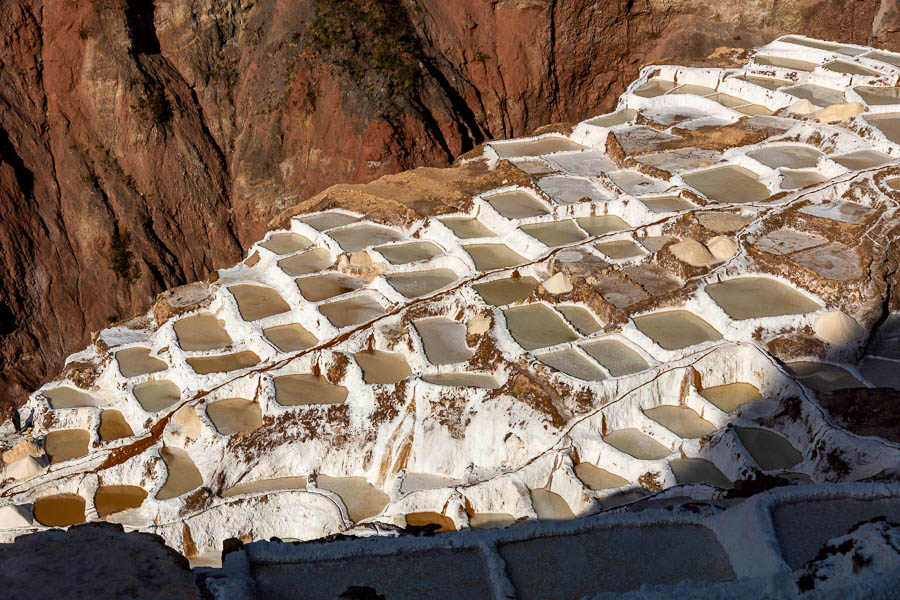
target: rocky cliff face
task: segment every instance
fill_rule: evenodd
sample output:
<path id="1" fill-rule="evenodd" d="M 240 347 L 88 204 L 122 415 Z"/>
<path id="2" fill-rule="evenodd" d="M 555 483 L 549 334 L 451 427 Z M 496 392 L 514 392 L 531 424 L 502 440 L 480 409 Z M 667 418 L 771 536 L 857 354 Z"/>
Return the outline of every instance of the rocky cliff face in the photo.
<path id="1" fill-rule="evenodd" d="M 233 262 L 263 231 L 271 216 L 336 182 L 362 182 L 418 165 L 443 165 L 486 139 L 522 135 L 542 123 L 576 120 L 607 110 L 643 63 L 704 57 L 720 46 L 750 47 L 787 32 L 900 49 L 896 1 L 815 0 L 773 1 L 615 0 L 607 2 L 536 0 L 408 0 L 340 2 L 336 0 L 194 0 L 42 2 L 38 0 L 8 0 L 0 4 L 0 256 L 5 272 L 0 287 L 0 402 L 17 401 L 102 325 L 146 308 L 156 293 Z"/>

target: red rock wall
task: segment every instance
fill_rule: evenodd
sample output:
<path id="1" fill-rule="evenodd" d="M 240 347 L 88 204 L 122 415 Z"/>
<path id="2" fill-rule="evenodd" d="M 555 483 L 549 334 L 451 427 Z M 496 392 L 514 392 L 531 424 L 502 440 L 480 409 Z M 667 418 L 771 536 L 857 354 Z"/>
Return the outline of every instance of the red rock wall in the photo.
<path id="1" fill-rule="evenodd" d="M 410 88 L 399 87 L 381 70 L 351 68 L 359 46 L 326 51 L 310 40 L 318 6 L 335 6 L 335 0 L 158 0 L 154 2 L 5 0 L 0 3 L 0 256 L 5 270 L 0 286 L 0 402 L 17 401 L 60 367 L 64 356 L 86 344 L 91 331 L 143 310 L 160 290 L 199 278 L 240 258 L 242 249 L 263 235 L 269 217 L 336 182 L 362 182 L 419 165 L 442 165 L 486 139 L 522 135 L 545 123 L 577 120 L 608 110 L 642 65 L 663 60 L 705 57 L 719 46 L 752 47 L 783 33 L 798 32 L 830 39 L 900 48 L 896 2 L 845 0 L 748 1 L 638 0 L 453 0 L 402 0 L 403 23 L 415 40 L 414 62 L 422 74 Z M 130 233 L 129 255 L 118 253 L 126 280 L 109 268 L 115 234 Z M 382 34 L 364 31 L 358 40 L 364 49 Z"/>

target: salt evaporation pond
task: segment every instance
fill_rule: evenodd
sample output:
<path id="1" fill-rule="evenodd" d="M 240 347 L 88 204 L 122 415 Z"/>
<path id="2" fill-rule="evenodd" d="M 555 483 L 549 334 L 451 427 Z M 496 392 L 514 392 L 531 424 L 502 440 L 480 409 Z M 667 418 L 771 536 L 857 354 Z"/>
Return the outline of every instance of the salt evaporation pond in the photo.
<path id="1" fill-rule="evenodd" d="M 705 291 L 731 318 L 736 320 L 808 313 L 821 309 L 819 304 L 796 290 L 776 280 L 763 277 L 742 277 L 707 285 Z"/>
<path id="2" fill-rule="evenodd" d="M 276 290 L 266 286 L 247 284 L 239 284 L 228 287 L 237 303 L 242 318 L 247 321 L 254 321 L 290 311 L 290 307 L 279 294 Z"/>

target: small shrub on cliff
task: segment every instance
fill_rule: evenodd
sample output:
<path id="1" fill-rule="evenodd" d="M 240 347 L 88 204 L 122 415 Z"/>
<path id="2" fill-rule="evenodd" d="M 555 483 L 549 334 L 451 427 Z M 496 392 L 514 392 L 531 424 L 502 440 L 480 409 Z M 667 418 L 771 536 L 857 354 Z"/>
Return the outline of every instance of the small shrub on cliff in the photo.
<path id="1" fill-rule="evenodd" d="M 77 31 L 77 34 L 80 40 L 84 41 L 87 40 L 90 34 L 90 30 L 84 27 L 85 26 L 80 26 Z"/>
<path id="2" fill-rule="evenodd" d="M 171 118 L 171 110 L 167 99 L 163 91 L 155 91 L 147 95 L 139 97 L 137 102 L 131 106 L 131 110 L 139 115 L 146 120 L 152 121 L 158 125 L 162 125 Z"/>
<path id="3" fill-rule="evenodd" d="M 127 231 L 120 232 L 115 229 L 111 238 L 109 260 L 109 268 L 116 274 L 117 278 L 129 285 L 139 279 L 141 274 L 140 266 L 136 261 L 133 253 L 130 248 L 131 242 L 131 234 Z"/>
<path id="4" fill-rule="evenodd" d="M 420 65 L 420 44 L 405 8 L 400 0 L 315 0 L 315 19 L 311 27 L 312 41 L 332 60 L 348 69 L 354 78 L 362 81 L 371 72 L 382 74 L 397 91 L 411 91 L 419 85 L 422 77 Z"/>

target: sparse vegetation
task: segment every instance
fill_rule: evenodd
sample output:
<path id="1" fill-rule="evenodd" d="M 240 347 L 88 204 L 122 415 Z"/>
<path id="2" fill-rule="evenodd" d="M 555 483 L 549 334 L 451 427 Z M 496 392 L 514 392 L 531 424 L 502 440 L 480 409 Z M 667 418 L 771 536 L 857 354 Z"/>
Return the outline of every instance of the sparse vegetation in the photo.
<path id="1" fill-rule="evenodd" d="M 361 81 L 374 72 L 383 76 L 388 81 L 393 93 L 411 91 L 421 83 L 421 76 L 419 40 L 410 22 L 406 9 L 399 0 L 360 0 L 352 2 L 344 0 L 316 0 L 316 16 L 311 28 L 312 42 L 333 60 L 348 69 L 354 78 Z"/>
<path id="2" fill-rule="evenodd" d="M 135 104 L 131 105 L 131 110 L 145 119 L 159 125 L 166 123 L 172 116 L 169 103 L 163 91 L 159 90 L 140 97 Z"/>
<path id="3" fill-rule="evenodd" d="M 90 30 L 84 27 L 85 26 L 80 26 L 77 31 L 78 38 L 82 40 L 82 41 L 87 40 L 90 35 Z"/>
<path id="4" fill-rule="evenodd" d="M 84 174 L 81 177 L 82 182 L 88 185 L 94 190 L 99 189 L 99 179 L 97 175 L 92 172 Z"/>
<path id="5" fill-rule="evenodd" d="M 474 61 L 481 63 L 483 66 L 490 57 L 491 56 L 482 51 L 477 51 L 474 57 Z"/>
<path id="6" fill-rule="evenodd" d="M 128 285 L 132 284 L 140 278 L 141 274 L 140 266 L 137 262 L 131 249 L 131 234 L 127 231 L 119 231 L 115 229 L 112 234 L 110 246 L 109 261 L 109 267 L 116 275 L 119 280 L 124 282 Z"/>

